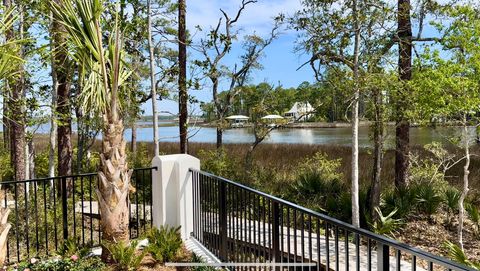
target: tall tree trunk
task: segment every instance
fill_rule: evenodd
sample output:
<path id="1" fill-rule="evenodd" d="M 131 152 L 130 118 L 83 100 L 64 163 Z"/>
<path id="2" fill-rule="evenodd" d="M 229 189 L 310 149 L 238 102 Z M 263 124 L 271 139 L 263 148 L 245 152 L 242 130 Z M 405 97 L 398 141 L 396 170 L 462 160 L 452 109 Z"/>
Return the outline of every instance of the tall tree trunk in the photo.
<path id="1" fill-rule="evenodd" d="M 216 148 L 219 149 L 222 147 L 223 143 L 223 129 L 221 127 L 217 127 L 216 132 Z"/>
<path id="2" fill-rule="evenodd" d="M 179 119 L 180 145 L 180 153 L 187 153 L 187 139 L 188 111 L 187 107 L 188 101 L 187 87 L 186 76 L 186 63 L 187 59 L 186 44 L 186 0 L 178 0 L 178 17 L 179 27 L 178 31 L 179 61 Z"/>
<path id="3" fill-rule="evenodd" d="M 404 113 L 406 111 L 407 101 L 407 91 L 406 83 L 411 79 L 412 73 L 412 30 L 410 10 L 411 8 L 410 0 L 398 0 L 398 10 L 397 14 L 398 24 L 398 28 L 397 32 L 399 39 L 399 62 L 398 60 L 399 76 L 400 80 L 404 82 L 403 88 L 399 93 L 396 103 L 396 140 L 395 163 L 395 183 L 396 187 L 403 187 L 407 185 L 407 173 L 409 165 L 409 122 Z"/>
<path id="4" fill-rule="evenodd" d="M 354 0 L 352 10 L 354 20 L 353 25 L 355 33 L 354 50 L 354 65 L 353 69 L 354 97 L 352 112 L 352 170 L 351 174 L 352 182 L 351 187 L 352 193 L 351 197 L 352 203 L 352 224 L 356 227 L 360 227 L 360 218 L 359 195 L 359 169 L 358 162 L 359 158 L 358 139 L 359 107 L 360 90 L 358 85 L 359 75 L 359 70 L 360 36 L 360 32 L 358 20 L 357 0 Z"/>
<path id="5" fill-rule="evenodd" d="M 383 111 L 383 96 L 380 88 L 375 88 L 373 91 L 374 104 L 375 116 L 375 122 L 373 128 L 374 154 L 373 177 L 369 195 L 369 212 L 371 217 L 373 221 L 377 221 L 378 217 L 377 213 L 375 212 L 375 208 L 380 206 L 381 184 L 381 178 L 383 158 L 383 146 L 384 134 Z"/>
<path id="6" fill-rule="evenodd" d="M 156 89 L 155 68 L 155 63 L 154 48 L 152 38 L 152 30 L 151 5 L 151 1 L 149 0 L 147 1 L 148 23 L 148 42 L 150 62 L 150 77 L 151 85 L 152 107 L 153 120 L 154 148 L 154 155 L 157 156 L 159 155 L 159 145 L 158 124 L 157 101 Z M 182 129 L 180 129 L 180 133 L 182 133 Z M 182 22 L 185 23 L 185 21 Z"/>
<path id="7" fill-rule="evenodd" d="M 50 134 L 49 141 L 49 177 L 55 177 L 55 157 L 57 126 L 56 115 L 57 95 L 58 83 L 56 75 L 55 65 L 55 61 L 54 57 L 52 52 L 51 60 L 51 66 L 52 86 L 51 93 L 52 97 L 51 106 Z M 53 30 L 53 21 L 52 23 L 50 33 L 51 38 L 50 42 L 51 52 L 55 51 L 54 50 L 54 46 L 53 37 L 54 37 Z"/>
<path id="8" fill-rule="evenodd" d="M 77 108 L 76 112 L 77 122 L 77 138 L 78 136 L 77 143 L 77 163 L 76 168 L 77 174 L 78 174 L 82 173 L 83 169 L 83 160 L 88 131 L 85 124 L 84 119 L 84 115 L 81 108 Z"/>
<path id="9" fill-rule="evenodd" d="M 59 124 L 57 130 L 58 164 L 58 176 L 72 175 L 72 142 L 71 138 L 72 134 L 71 123 L 71 114 L 69 68 L 67 52 L 65 46 L 65 31 L 64 26 L 54 20 L 53 24 L 54 40 L 54 64 L 58 87 L 57 92 L 57 116 Z M 58 5 L 62 5 L 63 0 L 54 0 Z"/>
<path id="10" fill-rule="evenodd" d="M 470 159 L 469 142 L 469 138 L 467 122 L 466 116 L 464 114 L 463 125 L 463 132 L 464 148 L 465 160 L 463 180 L 463 189 L 459 201 L 459 214 L 458 237 L 458 241 L 460 246 L 463 251 L 464 248 L 463 235 L 464 219 L 465 213 L 464 202 L 467 195 L 469 191 L 469 173 Z"/>
<path id="11" fill-rule="evenodd" d="M 20 74 L 13 87 L 12 94 L 9 107 L 12 113 L 11 116 L 12 122 L 11 137 L 13 156 L 13 163 L 15 174 L 15 180 L 25 180 L 26 176 L 26 167 L 25 146 L 26 142 L 25 133 L 25 123 L 24 88 L 25 78 L 23 65 L 20 66 Z M 23 10 L 21 5 L 19 9 L 20 15 L 19 38 L 23 40 L 23 26 L 24 22 L 23 17 Z M 21 47 L 20 55 L 23 56 L 23 47 Z"/>
<path id="12" fill-rule="evenodd" d="M 135 120 L 132 124 L 131 129 L 132 133 L 131 137 L 131 141 L 130 150 L 131 152 L 134 156 L 135 158 L 137 151 L 137 125 Z"/>
<path id="13" fill-rule="evenodd" d="M 4 142 L 3 142 L 5 149 L 9 150 L 11 154 L 12 152 L 10 148 L 11 147 L 10 143 L 11 139 L 10 135 L 11 123 L 10 119 L 9 102 L 11 98 L 10 99 L 11 88 L 9 83 L 8 80 L 5 80 L 5 88 L 3 92 L 3 138 Z M 6 32 L 6 36 L 5 38 L 7 41 L 13 39 L 13 29 L 11 30 L 7 30 Z M 7 9 L 11 7 L 12 3 L 11 4 L 11 0 L 3 0 L 3 4 Z"/>

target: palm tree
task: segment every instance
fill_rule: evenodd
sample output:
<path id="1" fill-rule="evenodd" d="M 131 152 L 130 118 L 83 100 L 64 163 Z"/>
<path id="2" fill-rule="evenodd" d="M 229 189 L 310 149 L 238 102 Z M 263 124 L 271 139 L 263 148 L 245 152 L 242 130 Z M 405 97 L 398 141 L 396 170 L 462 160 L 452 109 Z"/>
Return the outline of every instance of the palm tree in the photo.
<path id="1" fill-rule="evenodd" d="M 96 190 L 101 218 L 101 227 L 103 240 L 112 243 L 129 242 L 128 228 L 129 224 L 129 196 L 131 172 L 128 168 L 126 160 L 126 143 L 123 137 L 124 126 L 120 116 L 120 107 L 119 92 L 123 84 L 130 74 L 124 66 L 124 54 L 122 37 L 116 17 L 114 28 L 110 31 L 108 41 L 104 45 L 102 26 L 103 0 L 75 0 L 71 1 L 65 1 L 61 7 L 51 1 L 51 7 L 55 20 L 64 25 L 68 35 L 68 41 L 72 57 L 82 69 L 80 77 L 82 86 L 81 105 L 85 111 L 103 115 L 103 129 L 101 163 L 99 175 L 99 184 Z M 107 250 L 103 249 L 103 260 L 107 259 Z"/>

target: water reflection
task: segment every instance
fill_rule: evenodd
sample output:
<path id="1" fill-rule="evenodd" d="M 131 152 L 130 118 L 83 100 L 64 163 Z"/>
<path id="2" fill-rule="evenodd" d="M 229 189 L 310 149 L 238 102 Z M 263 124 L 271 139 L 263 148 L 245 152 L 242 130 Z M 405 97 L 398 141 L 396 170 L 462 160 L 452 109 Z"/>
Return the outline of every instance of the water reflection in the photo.
<path id="1" fill-rule="evenodd" d="M 272 131 L 270 135 L 265 139 L 264 143 L 306 144 L 342 145 L 347 146 L 351 144 L 351 128 L 324 128 L 292 129 L 286 128 Z M 410 136 L 411 144 L 416 145 L 424 145 L 436 141 L 448 144 L 453 137 L 459 137 L 461 133 L 461 127 L 440 127 L 436 128 L 424 127 L 412 127 L 410 130 Z M 229 129 L 224 132 L 224 143 L 252 143 L 254 140 L 253 132 L 246 127 L 241 129 Z M 216 139 L 216 128 L 203 127 L 194 129 L 190 131 L 191 137 L 189 142 L 215 143 Z M 159 127 L 160 141 L 165 142 L 177 142 L 178 138 L 179 128 L 175 126 L 169 127 Z M 372 147 L 371 133 L 369 127 L 359 127 L 359 147 Z M 137 131 L 137 140 L 142 141 L 151 141 L 153 137 L 153 133 L 151 128 L 139 128 Z M 393 148 L 395 143 L 394 138 L 395 132 L 393 127 L 389 127 L 386 132 L 386 148 Z M 126 130 L 125 133 L 127 140 L 131 138 L 131 130 Z M 475 132 L 474 128 L 470 128 L 470 133 L 473 138 Z"/>

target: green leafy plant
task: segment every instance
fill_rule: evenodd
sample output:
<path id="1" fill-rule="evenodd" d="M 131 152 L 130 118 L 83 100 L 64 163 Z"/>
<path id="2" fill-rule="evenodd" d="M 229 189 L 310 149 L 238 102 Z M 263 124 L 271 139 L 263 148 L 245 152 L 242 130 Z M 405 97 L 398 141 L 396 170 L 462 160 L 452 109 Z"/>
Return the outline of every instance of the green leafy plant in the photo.
<path id="1" fill-rule="evenodd" d="M 393 236 L 397 231 L 399 227 L 404 223 L 401 219 L 395 219 L 394 216 L 396 214 L 397 210 L 398 209 L 396 209 L 391 212 L 386 216 L 384 216 L 380 208 L 376 207 L 374 211 L 378 213 L 379 220 L 374 222 L 371 226 L 374 232 L 378 234 L 385 235 Z"/>
<path id="2" fill-rule="evenodd" d="M 33 258 L 27 261 L 22 262 L 18 263 L 17 268 L 8 269 L 6 270 L 19 271 L 83 271 L 102 271 L 106 269 L 106 265 L 103 263 L 99 257 L 95 257 L 79 258 L 70 257 L 70 258 L 61 259 L 55 258 L 45 259 L 41 259 Z"/>
<path id="3" fill-rule="evenodd" d="M 459 246 L 448 241 L 444 242 L 444 247 L 447 251 L 451 259 L 467 266 L 472 268 L 476 270 L 480 270 L 480 262 L 476 262 L 469 260 L 465 253 L 464 252 Z"/>
<path id="4" fill-rule="evenodd" d="M 465 209 L 470 219 L 473 223 L 474 229 L 474 233 L 477 238 L 480 238 L 480 213 L 478 209 L 473 204 L 469 203 L 468 202 L 465 206 Z"/>
<path id="5" fill-rule="evenodd" d="M 423 182 L 413 186 L 414 193 L 416 194 L 416 201 L 417 199 L 419 209 L 427 215 L 431 216 L 437 212 L 440 207 L 443 200 L 441 195 L 432 182 Z"/>
<path id="6" fill-rule="evenodd" d="M 166 227 L 162 226 L 160 229 L 154 228 L 149 231 L 147 235 L 147 239 L 149 240 L 149 244 L 147 248 L 148 252 L 159 262 L 167 262 L 175 259 L 178 255 L 181 249 L 182 245 L 182 240 L 180 234 L 180 227 L 175 228 L 171 227 Z"/>
<path id="7" fill-rule="evenodd" d="M 447 214 L 446 222 L 450 225 L 452 222 L 452 217 L 458 209 L 458 205 L 460 198 L 461 194 L 460 193 L 456 188 L 450 187 L 448 188 L 447 188 L 444 194 L 444 202 L 447 210 L 446 214 Z"/>
<path id="8" fill-rule="evenodd" d="M 73 257 L 71 256 L 75 255 L 78 257 L 83 258 L 87 256 L 91 249 L 87 246 L 80 246 L 80 238 L 70 238 L 63 242 L 58 251 L 58 254 L 64 258 Z"/>
<path id="9" fill-rule="evenodd" d="M 137 269 L 140 265 L 147 252 L 148 251 L 144 250 L 138 253 L 136 248 L 138 243 L 137 241 L 131 241 L 130 244 L 124 242 L 114 243 L 107 243 L 103 246 L 110 252 L 112 257 L 116 264 L 115 266 L 115 270 L 122 271 L 133 271 Z"/>
<path id="10" fill-rule="evenodd" d="M 408 188 L 400 188 L 398 189 L 393 189 L 382 195 L 382 211 L 385 213 L 391 213 L 396 210 L 394 218 L 405 219 L 411 214 L 413 209 L 415 208 L 417 203 L 415 191 Z"/>

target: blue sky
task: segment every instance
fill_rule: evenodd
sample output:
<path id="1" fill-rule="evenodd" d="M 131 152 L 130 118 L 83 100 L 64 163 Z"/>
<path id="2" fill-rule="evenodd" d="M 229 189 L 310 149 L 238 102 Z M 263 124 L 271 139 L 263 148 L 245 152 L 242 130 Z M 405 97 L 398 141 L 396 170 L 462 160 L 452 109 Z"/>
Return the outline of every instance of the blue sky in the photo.
<path id="1" fill-rule="evenodd" d="M 305 81 L 314 82 L 313 73 L 308 65 L 297 71 L 297 68 L 308 60 L 309 56 L 300 54 L 295 52 L 295 41 L 298 35 L 295 31 L 285 29 L 280 37 L 276 40 L 265 50 L 265 54 L 261 61 L 264 69 L 253 72 L 249 83 L 254 84 L 265 82 L 286 87 L 295 87 Z M 244 10 L 237 26 L 243 35 L 255 33 L 261 36 L 267 36 L 273 25 L 273 18 L 281 13 L 291 15 L 302 8 L 300 0 L 258 0 L 258 2 L 250 5 Z M 205 32 L 195 34 L 193 41 L 198 41 L 212 26 L 217 24 L 218 20 L 222 15 L 219 9 L 222 9 L 232 16 L 237 12 L 242 0 L 187 0 L 187 24 L 192 33 L 198 24 Z M 233 47 L 230 55 L 226 57 L 224 64 L 232 66 L 238 59 L 241 52 L 241 39 Z M 207 86 L 201 90 L 190 91 L 190 95 L 194 96 L 201 101 L 211 101 L 212 95 Z M 178 110 L 178 103 L 171 101 L 161 101 L 159 105 L 159 111 L 166 111 L 176 114 Z M 430 37 L 439 35 L 430 25 L 429 22 L 436 19 L 428 16 L 425 21 L 423 35 Z M 151 115 L 151 102 L 143 105 L 144 115 Z M 195 59 L 201 57 L 193 50 L 189 50 L 189 59 Z M 412 6 L 418 9 L 418 0 L 412 0 Z M 414 35 L 417 34 L 418 27 L 413 20 Z M 200 113 L 198 106 L 190 111 L 194 114 Z M 422 45 L 417 43 L 415 48 L 420 52 Z M 444 4 L 447 0 L 438 0 L 438 2 Z M 393 6 L 396 1 L 390 0 Z M 460 0 L 465 3 L 470 0 Z"/>
<path id="2" fill-rule="evenodd" d="M 305 81 L 314 82 L 313 74 L 308 66 L 298 71 L 297 68 L 307 60 L 308 56 L 295 53 L 294 51 L 296 36 L 295 32 L 284 30 L 278 39 L 276 40 L 265 50 L 265 54 L 261 61 L 264 69 L 253 72 L 249 83 L 255 84 L 263 82 L 268 82 L 276 85 L 280 84 L 285 87 L 295 87 Z M 292 14 L 301 7 L 299 0 L 259 0 L 258 3 L 249 5 L 245 10 L 239 22 L 238 27 L 242 35 L 255 33 L 261 36 L 266 36 L 273 25 L 273 17 L 277 16 L 279 13 Z M 207 1 L 193 0 L 187 1 L 187 25 L 192 32 L 197 24 L 205 31 L 208 31 L 212 25 L 216 24 L 221 15 L 220 8 L 224 9 L 229 14 L 234 14 L 240 5 L 241 0 L 211 0 Z M 201 101 L 211 101 L 212 96 L 208 86 L 202 90 L 194 90 L 189 93 Z M 168 101 L 163 101 L 159 103 L 159 111 L 168 111 L 174 113 L 178 113 L 178 106 L 176 102 Z M 240 40 L 233 49 L 224 64 L 231 65 L 237 61 L 241 51 Z M 151 114 L 151 103 L 147 103 L 143 107 L 146 116 Z M 189 55 L 191 59 L 200 57 L 194 50 L 190 50 Z M 197 33 L 194 39 L 198 39 L 205 33 Z M 199 113 L 198 109 L 194 109 L 194 113 Z"/>

